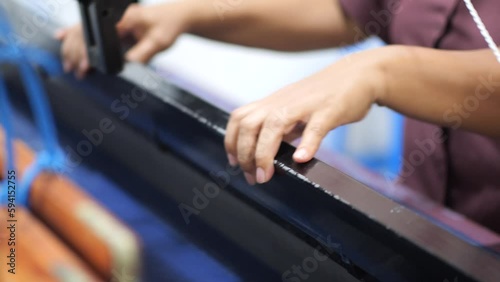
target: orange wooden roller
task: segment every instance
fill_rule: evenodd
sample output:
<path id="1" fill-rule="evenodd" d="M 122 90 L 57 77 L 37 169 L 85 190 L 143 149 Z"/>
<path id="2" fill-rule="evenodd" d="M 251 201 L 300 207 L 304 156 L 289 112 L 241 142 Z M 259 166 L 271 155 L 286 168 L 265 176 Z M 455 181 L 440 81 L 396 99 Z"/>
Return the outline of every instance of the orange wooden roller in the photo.
<path id="1" fill-rule="evenodd" d="M 0 281 L 9 282 L 31 282 L 38 281 L 55 282 L 72 281 L 93 282 L 102 280 L 84 261 L 67 246 L 50 230 L 24 208 L 16 208 L 14 220 L 9 217 L 10 212 L 4 207 L 0 207 L 0 226 L 0 264 L 2 265 L 0 273 Z"/>
<path id="2" fill-rule="evenodd" d="M 43 172 L 33 181 L 29 201 L 31 210 L 73 248 L 107 281 L 119 276 L 127 277 L 128 281 L 135 281 L 139 280 L 140 249 L 139 242 L 135 234 L 108 211 L 66 177 L 47 172 Z M 23 142 L 16 140 L 14 144 L 16 163 L 16 172 L 21 177 L 35 158 L 34 152 Z M 4 139 L 3 132 L 0 132 L 0 148 L 4 147 Z M 5 173 L 4 162 L 0 162 L 0 173 Z M 0 158 L 5 160 L 5 156 L 0 153 Z"/>

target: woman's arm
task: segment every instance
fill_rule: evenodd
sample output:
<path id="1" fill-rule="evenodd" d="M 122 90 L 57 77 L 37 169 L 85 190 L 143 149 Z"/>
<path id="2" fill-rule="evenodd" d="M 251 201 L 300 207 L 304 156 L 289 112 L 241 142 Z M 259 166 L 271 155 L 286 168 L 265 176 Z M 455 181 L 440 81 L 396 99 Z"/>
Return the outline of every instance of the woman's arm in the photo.
<path id="1" fill-rule="evenodd" d="M 493 137 L 500 137 L 500 65 L 493 55 L 490 50 L 468 51 L 446 51 L 414 47 L 404 47 L 397 46 L 391 47 L 394 51 L 394 57 L 387 60 L 382 67 L 385 74 L 386 88 L 377 99 L 377 102 L 410 117 L 455 129 L 460 128 L 476 132 Z"/>
<path id="2" fill-rule="evenodd" d="M 191 22 L 187 31 L 200 36 L 220 41 L 249 46 L 286 51 L 299 51 L 332 47 L 354 43 L 356 35 L 355 23 L 344 14 L 339 0 L 253 0 L 210 0 L 206 1 L 194 0 L 184 1 L 185 5 L 191 4 Z"/>
<path id="3" fill-rule="evenodd" d="M 298 162 L 306 162 L 312 159 L 325 135 L 331 130 L 342 125 L 355 122 L 364 118 L 374 103 L 387 106 L 408 116 L 440 125 L 455 128 L 461 128 L 494 137 L 500 137 L 500 66 L 489 50 L 475 51 L 442 51 L 418 47 L 390 46 L 355 54 L 343 59 L 322 71 L 297 83 L 291 85 L 266 98 L 241 108 L 232 113 L 228 126 L 225 143 L 230 163 L 239 164 L 246 173 L 248 183 L 267 182 L 274 173 L 273 160 L 283 139 L 295 133 L 295 129 L 302 128 L 301 124 L 307 124 L 302 134 L 302 140 L 293 157 Z"/>
<path id="4" fill-rule="evenodd" d="M 289 51 L 297 51 L 330 47 L 352 43 L 362 35 L 356 32 L 354 22 L 345 16 L 338 0 L 183 0 L 147 6 L 131 5 L 117 26 L 118 31 L 122 37 L 129 35 L 133 36 L 138 42 L 126 54 L 127 60 L 146 63 L 157 53 L 171 46 L 181 33 L 190 33 L 216 40 L 249 46 Z M 57 38 L 62 41 L 62 55 L 66 72 L 75 71 L 80 78 L 88 71 L 89 67 L 81 26 L 78 25 L 58 33 Z"/>

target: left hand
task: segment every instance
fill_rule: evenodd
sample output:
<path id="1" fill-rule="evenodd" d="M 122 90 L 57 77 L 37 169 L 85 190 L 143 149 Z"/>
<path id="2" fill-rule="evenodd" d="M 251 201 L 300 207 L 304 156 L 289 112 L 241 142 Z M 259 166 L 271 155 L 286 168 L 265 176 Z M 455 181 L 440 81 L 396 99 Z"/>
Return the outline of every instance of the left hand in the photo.
<path id="1" fill-rule="evenodd" d="M 239 164 L 245 173 L 245 178 L 249 184 L 262 183 L 268 182 L 274 174 L 274 166 L 273 162 L 282 141 L 292 136 L 298 137 L 302 134 L 302 139 L 293 157 L 296 162 L 302 163 L 310 161 L 314 156 L 318 149 L 322 140 L 330 130 L 342 125 L 359 121 L 364 118 L 370 109 L 372 104 L 377 102 L 379 97 L 384 92 L 385 82 L 384 69 L 381 65 L 380 49 L 362 52 L 343 59 L 314 75 L 280 90 L 272 95 L 261 100 L 235 110 L 231 115 L 227 128 L 225 140 L 225 146 L 230 164 L 234 166 Z M 306 124 L 305 129 L 301 129 L 302 124 Z"/>

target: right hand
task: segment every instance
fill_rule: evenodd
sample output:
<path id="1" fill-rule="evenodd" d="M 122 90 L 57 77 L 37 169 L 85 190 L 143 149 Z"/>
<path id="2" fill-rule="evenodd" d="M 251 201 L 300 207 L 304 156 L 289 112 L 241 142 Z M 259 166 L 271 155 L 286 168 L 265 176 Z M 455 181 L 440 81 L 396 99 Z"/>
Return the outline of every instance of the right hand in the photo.
<path id="1" fill-rule="evenodd" d="M 175 2 L 157 5 L 145 6 L 134 4 L 129 7 L 120 21 L 117 25 L 117 29 L 120 39 L 130 35 L 138 42 L 125 54 L 126 60 L 135 62 L 146 63 L 157 53 L 171 46 L 179 35 L 187 31 L 189 23 L 189 17 L 188 5 L 183 5 L 182 2 Z M 75 72 L 77 77 L 83 78 L 89 70 L 90 66 L 87 53 L 81 23 L 72 27 L 57 32 L 55 36 L 58 40 L 62 41 L 61 54 L 65 72 Z"/>

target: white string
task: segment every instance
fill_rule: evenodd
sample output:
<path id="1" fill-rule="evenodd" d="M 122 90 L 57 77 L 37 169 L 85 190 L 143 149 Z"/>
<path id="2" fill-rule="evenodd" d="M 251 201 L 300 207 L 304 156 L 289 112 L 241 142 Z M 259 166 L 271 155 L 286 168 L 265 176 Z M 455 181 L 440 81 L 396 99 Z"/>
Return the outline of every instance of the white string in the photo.
<path id="1" fill-rule="evenodd" d="M 473 5 L 471 0 L 464 0 L 465 4 L 469 11 L 481 34 L 484 38 L 489 47 L 493 52 L 495 56 L 499 63 L 500 63 L 500 52 L 498 48 L 483 22 L 474 6 Z"/>

